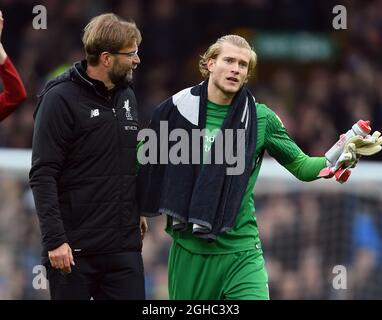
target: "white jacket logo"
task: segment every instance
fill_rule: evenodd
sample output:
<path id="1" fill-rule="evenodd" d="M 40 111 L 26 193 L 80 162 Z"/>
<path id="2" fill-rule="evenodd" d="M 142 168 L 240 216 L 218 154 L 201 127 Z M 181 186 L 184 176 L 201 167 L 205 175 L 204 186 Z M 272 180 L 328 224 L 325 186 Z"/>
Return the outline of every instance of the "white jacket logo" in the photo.
<path id="1" fill-rule="evenodd" d="M 126 116 L 127 120 L 133 120 L 133 118 L 131 114 L 131 109 L 129 105 L 129 100 L 127 99 L 124 103 L 124 107 L 122 108 L 126 109 Z"/>
<path id="2" fill-rule="evenodd" d="M 90 118 L 96 117 L 99 116 L 99 109 L 92 109 L 90 113 Z"/>

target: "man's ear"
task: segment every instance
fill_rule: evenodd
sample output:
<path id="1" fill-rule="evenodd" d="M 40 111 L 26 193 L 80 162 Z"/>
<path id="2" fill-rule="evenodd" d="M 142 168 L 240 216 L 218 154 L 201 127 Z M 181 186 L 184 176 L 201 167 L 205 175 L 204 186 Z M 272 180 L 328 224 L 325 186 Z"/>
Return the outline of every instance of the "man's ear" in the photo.
<path id="1" fill-rule="evenodd" d="M 105 67 L 109 67 L 111 65 L 112 61 L 112 57 L 110 53 L 106 52 L 102 52 L 99 57 L 99 63 Z"/>
<path id="2" fill-rule="evenodd" d="M 215 66 L 215 61 L 216 63 L 215 59 L 210 58 L 207 62 L 207 68 L 210 73 L 214 71 L 213 70 Z"/>

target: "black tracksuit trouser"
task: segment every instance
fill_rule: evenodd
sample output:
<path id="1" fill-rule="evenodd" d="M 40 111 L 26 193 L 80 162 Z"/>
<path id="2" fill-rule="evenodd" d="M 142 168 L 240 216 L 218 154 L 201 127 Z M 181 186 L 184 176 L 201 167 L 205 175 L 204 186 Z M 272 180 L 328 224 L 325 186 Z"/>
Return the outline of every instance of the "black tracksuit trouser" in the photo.
<path id="1" fill-rule="evenodd" d="M 127 300 L 145 300 L 144 274 L 142 257 L 141 252 L 124 252 L 120 253 L 102 254 L 97 255 L 79 256 L 74 258 L 75 266 L 72 266 L 72 272 L 66 275 L 61 271 L 48 266 L 47 269 L 47 276 L 49 283 L 50 294 L 52 300 L 88 300 L 92 298 L 95 300 L 106 300 L 110 299 Z"/>

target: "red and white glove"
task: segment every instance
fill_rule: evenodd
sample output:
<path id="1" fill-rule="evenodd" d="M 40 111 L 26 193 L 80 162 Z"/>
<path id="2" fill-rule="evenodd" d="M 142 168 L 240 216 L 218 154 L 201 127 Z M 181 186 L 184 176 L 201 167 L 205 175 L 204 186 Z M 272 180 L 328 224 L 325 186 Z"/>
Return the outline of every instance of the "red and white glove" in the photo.
<path id="1" fill-rule="evenodd" d="M 357 135 L 349 139 L 349 140 L 345 145 L 344 150 L 340 156 L 334 164 L 329 164 L 329 166 L 321 170 L 318 177 L 329 178 L 335 176 L 336 180 L 341 183 L 346 182 L 352 172 L 348 168 L 354 168 L 358 162 L 361 156 L 370 156 L 376 154 L 382 150 L 382 139 L 380 131 L 375 131 L 372 135 L 368 135 L 364 137 Z"/>
<path id="2" fill-rule="evenodd" d="M 346 182 L 352 172 L 348 168 L 354 168 L 358 162 L 360 156 L 357 152 L 355 144 L 350 141 L 346 144 L 343 151 L 337 160 L 334 164 L 329 164 L 329 166 L 321 170 L 318 177 L 328 178 L 332 178 L 334 175 L 338 182 L 342 183 Z"/>

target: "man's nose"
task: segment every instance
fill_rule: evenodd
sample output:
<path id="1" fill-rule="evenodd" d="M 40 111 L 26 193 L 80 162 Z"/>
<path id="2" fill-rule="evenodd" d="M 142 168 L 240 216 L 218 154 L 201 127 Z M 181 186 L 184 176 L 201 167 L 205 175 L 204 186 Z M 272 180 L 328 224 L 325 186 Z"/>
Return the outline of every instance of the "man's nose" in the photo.
<path id="1" fill-rule="evenodd" d="M 239 74 L 239 65 L 238 63 L 234 63 L 232 66 L 231 72 L 233 72 L 235 74 Z"/>
<path id="2" fill-rule="evenodd" d="M 134 63 L 136 64 L 140 64 L 140 61 L 141 63 L 139 56 L 137 55 L 139 54 L 135 55 L 134 59 Z"/>

